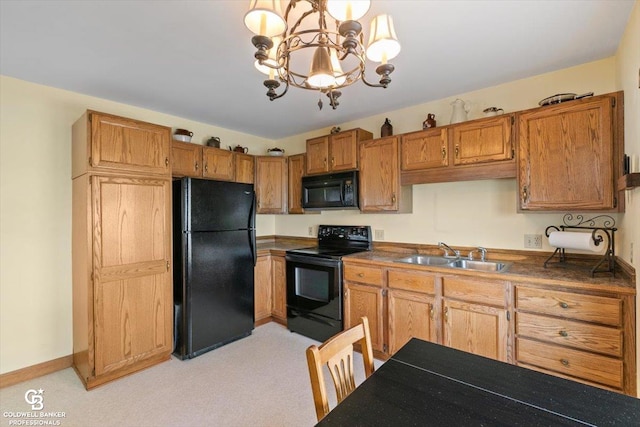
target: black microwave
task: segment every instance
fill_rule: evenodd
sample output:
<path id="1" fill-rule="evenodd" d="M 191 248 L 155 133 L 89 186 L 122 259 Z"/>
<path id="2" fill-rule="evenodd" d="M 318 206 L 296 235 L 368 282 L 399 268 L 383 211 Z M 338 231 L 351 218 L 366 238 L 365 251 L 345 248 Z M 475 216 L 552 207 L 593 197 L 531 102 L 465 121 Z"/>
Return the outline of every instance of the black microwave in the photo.
<path id="1" fill-rule="evenodd" d="M 304 209 L 311 210 L 344 209 L 358 209 L 358 171 L 350 171 L 348 172 L 302 177 L 302 205 Z"/>

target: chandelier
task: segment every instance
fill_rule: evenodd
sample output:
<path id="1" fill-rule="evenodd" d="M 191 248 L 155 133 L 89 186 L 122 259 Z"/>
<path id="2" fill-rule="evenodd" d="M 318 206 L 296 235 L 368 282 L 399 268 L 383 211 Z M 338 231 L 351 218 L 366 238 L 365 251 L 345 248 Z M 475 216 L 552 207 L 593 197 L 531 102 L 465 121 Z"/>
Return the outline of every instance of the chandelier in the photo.
<path id="1" fill-rule="evenodd" d="M 400 53 L 400 45 L 394 30 L 392 18 L 385 14 L 376 16 L 371 22 L 368 45 L 365 49 L 361 23 L 357 21 L 369 11 L 370 1 L 312 0 L 294 0 L 288 1 L 283 15 L 280 0 L 251 0 L 249 9 L 244 18 L 245 26 L 254 33 L 251 41 L 255 47 L 256 68 L 270 77 L 264 81 L 270 101 L 285 96 L 290 86 L 316 91 L 326 94 L 333 109 L 337 107 L 342 88 L 349 86 L 360 80 L 368 86 L 386 88 L 391 81 L 390 75 L 394 70 L 394 66 L 387 62 Z M 379 83 L 370 83 L 365 75 L 367 57 L 371 61 L 380 63 L 375 70 L 380 77 Z M 283 83 L 284 87 L 280 93 L 276 91 Z M 322 97 L 317 104 L 322 110 Z"/>

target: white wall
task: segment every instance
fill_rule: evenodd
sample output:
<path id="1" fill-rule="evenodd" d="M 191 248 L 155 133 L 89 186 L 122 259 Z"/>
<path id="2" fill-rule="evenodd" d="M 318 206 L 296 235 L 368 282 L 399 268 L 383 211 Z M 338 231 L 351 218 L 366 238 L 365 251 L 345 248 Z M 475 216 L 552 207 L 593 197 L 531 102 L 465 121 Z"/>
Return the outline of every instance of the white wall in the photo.
<path id="1" fill-rule="evenodd" d="M 221 137 L 224 146 L 240 144 L 249 147 L 249 153 L 264 154 L 267 147 L 274 147 L 272 141 L 135 107 L 0 76 L 0 374 L 68 355 L 72 353 L 71 283 L 71 125 L 88 108 L 173 127 L 191 129 L 194 133 L 194 142 L 202 143 L 213 135 Z M 260 215 L 257 220 L 258 235 L 274 235 L 274 217 Z"/>
<path id="2" fill-rule="evenodd" d="M 616 83 L 618 88 L 625 91 L 625 152 L 629 155 L 640 157 L 640 2 L 636 2 L 615 57 L 616 63 Z M 620 243 L 622 255 L 626 261 L 630 262 L 636 267 L 636 290 L 640 289 L 640 275 L 637 270 L 640 265 L 640 187 L 626 191 L 626 212 L 621 222 L 620 228 L 625 231 L 621 236 Z M 636 325 L 640 319 L 638 312 L 640 305 L 640 299 L 636 296 Z M 636 343 L 640 343 L 640 328 L 637 328 Z M 640 354 L 637 354 L 637 366 L 640 367 Z M 638 386 L 640 391 L 640 370 L 638 370 Z M 631 256 L 631 245 L 633 245 L 633 256 Z"/>

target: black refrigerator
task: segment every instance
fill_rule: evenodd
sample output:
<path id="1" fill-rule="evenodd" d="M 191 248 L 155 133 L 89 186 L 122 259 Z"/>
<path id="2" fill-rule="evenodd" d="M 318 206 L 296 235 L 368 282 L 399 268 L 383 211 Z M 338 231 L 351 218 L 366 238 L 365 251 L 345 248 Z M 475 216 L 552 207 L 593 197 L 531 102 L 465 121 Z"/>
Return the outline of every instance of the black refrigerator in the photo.
<path id="1" fill-rule="evenodd" d="M 255 229 L 255 195 L 253 185 L 189 178 L 173 181 L 174 325 L 174 355 L 182 360 L 191 358 L 251 334 L 254 327 L 254 268 L 256 260 Z"/>

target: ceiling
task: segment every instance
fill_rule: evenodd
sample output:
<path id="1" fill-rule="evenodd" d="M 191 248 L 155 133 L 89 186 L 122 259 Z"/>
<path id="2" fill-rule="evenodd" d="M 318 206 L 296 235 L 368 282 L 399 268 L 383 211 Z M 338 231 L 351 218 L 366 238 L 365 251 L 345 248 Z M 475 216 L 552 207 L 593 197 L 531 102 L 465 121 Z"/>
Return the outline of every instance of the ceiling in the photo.
<path id="1" fill-rule="evenodd" d="M 370 88 L 359 82 L 343 90 L 339 108 L 332 111 L 324 95 L 324 109 L 318 110 L 318 92 L 292 88 L 283 98 L 271 101 L 267 98 L 262 76 L 253 66 L 254 48 L 250 41 L 252 35 L 242 22 L 250 1 L 97 1 L 56 1 L 0 0 L 0 74 L 140 107 L 270 139 L 277 139 L 366 117 L 612 56 L 615 52 L 634 5 L 634 0 L 478 1 L 372 1 L 371 11 L 361 20 L 368 38 L 368 24 L 373 16 L 385 12 L 392 15 L 402 51 L 392 62 L 396 68 L 388 89 Z M 368 67 L 371 81 L 378 81 L 372 62 Z"/>

